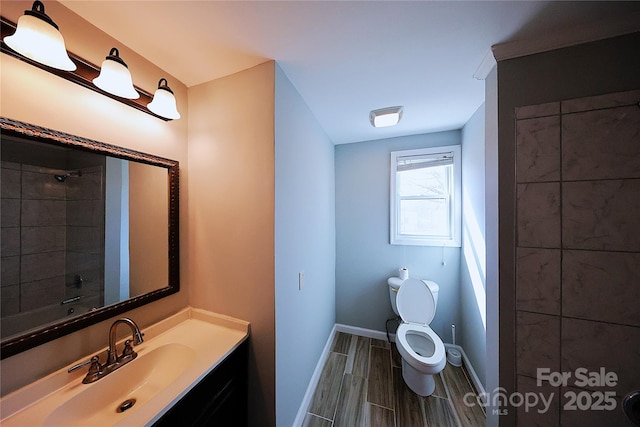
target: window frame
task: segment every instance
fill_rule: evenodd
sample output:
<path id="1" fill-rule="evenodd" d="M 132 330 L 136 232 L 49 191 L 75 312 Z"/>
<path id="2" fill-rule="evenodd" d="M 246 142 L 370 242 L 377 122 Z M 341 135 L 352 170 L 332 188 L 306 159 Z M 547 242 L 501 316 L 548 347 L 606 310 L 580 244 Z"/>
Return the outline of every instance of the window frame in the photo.
<path id="1" fill-rule="evenodd" d="M 390 245 L 436 246 L 461 247 L 461 149 L 461 145 L 443 146 L 408 150 L 390 152 Z M 450 221 L 450 237 L 433 236 L 404 235 L 399 233 L 400 225 L 398 221 L 400 217 L 398 213 L 399 205 L 399 197 L 397 186 L 397 174 L 398 158 L 413 156 L 453 153 L 451 192 L 448 197 Z"/>

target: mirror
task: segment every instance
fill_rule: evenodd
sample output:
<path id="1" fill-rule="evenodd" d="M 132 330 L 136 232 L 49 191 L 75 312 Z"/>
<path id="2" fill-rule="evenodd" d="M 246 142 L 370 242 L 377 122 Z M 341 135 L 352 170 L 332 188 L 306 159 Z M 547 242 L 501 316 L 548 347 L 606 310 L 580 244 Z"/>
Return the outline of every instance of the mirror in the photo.
<path id="1" fill-rule="evenodd" d="M 179 243 L 178 238 L 179 162 L 0 117 L 2 176 L 0 183 L 2 199 L 0 214 L 2 222 L 2 267 L 0 295 L 2 305 L 0 313 L 1 357 L 5 358 L 179 291 Z"/>

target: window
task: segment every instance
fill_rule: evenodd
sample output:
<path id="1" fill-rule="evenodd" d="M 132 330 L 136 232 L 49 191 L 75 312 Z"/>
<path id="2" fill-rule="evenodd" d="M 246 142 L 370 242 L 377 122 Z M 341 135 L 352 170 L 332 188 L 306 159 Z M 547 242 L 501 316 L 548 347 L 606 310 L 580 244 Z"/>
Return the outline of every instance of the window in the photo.
<path id="1" fill-rule="evenodd" d="M 390 221 L 390 244 L 436 246 L 460 246 L 461 199 L 460 182 L 460 146 L 447 146 L 432 148 L 391 152 Z"/>

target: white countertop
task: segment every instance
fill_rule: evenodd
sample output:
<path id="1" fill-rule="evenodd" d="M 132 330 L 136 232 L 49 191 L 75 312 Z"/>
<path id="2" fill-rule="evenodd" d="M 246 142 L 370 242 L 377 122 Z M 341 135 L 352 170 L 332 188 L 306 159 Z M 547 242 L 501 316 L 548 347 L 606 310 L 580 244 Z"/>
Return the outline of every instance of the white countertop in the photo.
<path id="1" fill-rule="evenodd" d="M 189 349 L 189 366 L 177 366 L 165 363 L 162 369 L 176 369 L 175 375 L 170 376 L 170 383 L 153 393 L 152 397 L 135 405 L 127 411 L 110 415 L 107 424 L 112 426 L 151 425 L 156 421 L 240 345 L 249 335 L 249 323 L 244 321 L 189 307 L 174 315 L 143 330 L 145 342 L 133 348 L 139 356 L 133 361 L 92 384 L 83 384 L 82 379 L 86 373 L 87 368 L 81 368 L 70 374 L 65 367 L 0 399 L 2 414 L 0 424 L 5 427 L 17 426 L 28 427 L 55 425 L 55 409 L 73 399 L 82 403 L 80 394 L 100 396 L 111 393 L 100 393 L 105 387 L 122 382 L 122 389 L 117 392 L 120 397 L 128 394 L 126 377 L 117 375 L 126 375 L 134 369 L 143 367 L 142 363 L 151 363 L 151 357 L 145 358 L 151 352 L 167 345 Z M 91 414 L 78 419 L 77 425 L 91 425 Z M 105 401 L 104 406 L 117 405 L 118 402 Z M 104 361 L 104 349 L 96 354 Z M 89 355 L 75 363 L 86 360 L 93 355 Z M 104 425 L 104 415 L 99 422 Z M 148 370 L 154 367 L 144 366 Z"/>

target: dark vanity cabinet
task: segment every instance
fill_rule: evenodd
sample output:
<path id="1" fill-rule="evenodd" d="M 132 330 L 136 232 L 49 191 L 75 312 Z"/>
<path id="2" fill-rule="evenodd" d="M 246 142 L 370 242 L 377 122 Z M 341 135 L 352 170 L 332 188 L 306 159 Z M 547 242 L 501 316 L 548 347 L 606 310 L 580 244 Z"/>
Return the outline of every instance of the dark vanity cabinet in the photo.
<path id="1" fill-rule="evenodd" d="M 241 345 L 189 392 L 155 423 L 153 427 L 183 427 L 192 426 L 241 427 L 247 425 L 247 375 L 248 353 L 248 340 L 245 340 Z"/>

